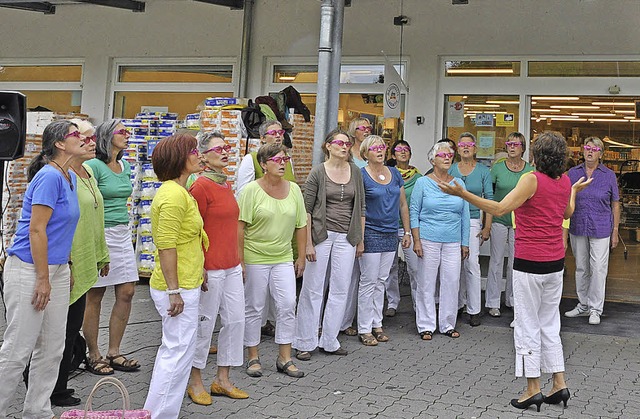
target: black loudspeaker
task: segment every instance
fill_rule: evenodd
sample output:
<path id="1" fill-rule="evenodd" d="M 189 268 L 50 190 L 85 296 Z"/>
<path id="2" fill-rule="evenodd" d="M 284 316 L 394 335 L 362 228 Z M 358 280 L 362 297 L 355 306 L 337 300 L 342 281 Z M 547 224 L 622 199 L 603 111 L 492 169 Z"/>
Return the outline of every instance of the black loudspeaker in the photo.
<path id="1" fill-rule="evenodd" d="M 23 156 L 24 152 L 26 136 L 26 96 L 19 92 L 5 91 L 0 91 L 0 160 L 5 161 L 14 160 Z"/>

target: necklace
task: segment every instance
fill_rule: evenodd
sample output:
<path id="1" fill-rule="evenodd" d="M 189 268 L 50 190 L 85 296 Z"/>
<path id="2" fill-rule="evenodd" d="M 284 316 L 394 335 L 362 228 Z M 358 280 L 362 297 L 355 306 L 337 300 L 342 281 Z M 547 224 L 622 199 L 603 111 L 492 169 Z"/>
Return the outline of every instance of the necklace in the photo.
<path id="1" fill-rule="evenodd" d="M 66 173 L 64 170 L 56 161 L 52 160 L 51 159 L 51 163 L 54 163 L 59 169 L 62 173 L 65 178 L 68 182 L 71 190 L 73 191 L 74 189 L 72 181 L 70 176 L 67 171 Z"/>
<path id="2" fill-rule="evenodd" d="M 447 180 L 444 180 L 439 177 L 436 173 L 435 170 L 432 174 L 440 181 L 446 183 L 448 183 L 448 177 L 446 178 Z M 446 175 L 448 176 L 448 174 Z"/>
<path id="3" fill-rule="evenodd" d="M 510 163 L 509 159 L 505 161 L 508 168 L 509 169 L 512 171 L 517 172 L 521 171 L 524 167 L 524 160 L 520 159 L 516 164 Z"/>
<path id="4" fill-rule="evenodd" d="M 85 181 L 72 166 L 71 169 L 77 176 L 90 192 L 93 197 L 94 201 L 94 209 L 98 209 L 98 202 L 96 193 L 91 182 L 89 173 L 83 168 L 88 177 L 88 181 Z"/>

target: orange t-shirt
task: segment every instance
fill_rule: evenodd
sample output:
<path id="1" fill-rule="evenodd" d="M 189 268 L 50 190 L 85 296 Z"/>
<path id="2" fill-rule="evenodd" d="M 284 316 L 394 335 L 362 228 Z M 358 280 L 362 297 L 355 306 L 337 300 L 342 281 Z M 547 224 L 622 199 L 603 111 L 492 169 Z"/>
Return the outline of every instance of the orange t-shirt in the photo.
<path id="1" fill-rule="evenodd" d="M 197 202 L 200 213 L 204 222 L 204 229 L 210 239 L 209 249 L 205 253 L 205 262 L 204 266 L 206 270 L 216 270 L 227 269 L 237 266 L 240 262 L 238 254 L 238 228 L 239 208 L 229 184 L 221 185 L 205 177 L 198 177 L 189 190 Z"/>

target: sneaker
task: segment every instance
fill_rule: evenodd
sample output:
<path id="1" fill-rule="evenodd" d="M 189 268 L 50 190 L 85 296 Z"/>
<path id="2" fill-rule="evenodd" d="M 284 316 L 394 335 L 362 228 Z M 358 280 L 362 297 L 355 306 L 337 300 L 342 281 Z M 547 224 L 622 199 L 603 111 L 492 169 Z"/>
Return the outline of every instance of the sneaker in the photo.
<path id="1" fill-rule="evenodd" d="M 396 314 L 396 309 L 394 308 L 388 308 L 385 312 L 385 316 L 388 317 L 394 317 Z"/>
<path id="2" fill-rule="evenodd" d="M 600 314 L 595 311 L 591 311 L 590 315 L 589 316 L 589 324 L 592 325 L 596 325 L 600 324 Z"/>
<path id="3" fill-rule="evenodd" d="M 475 327 L 480 325 L 481 323 L 479 314 L 473 314 L 475 315 L 470 315 L 470 319 L 469 322 L 470 326 Z"/>
<path id="4" fill-rule="evenodd" d="M 501 315 L 500 309 L 496 308 L 490 308 L 488 312 L 491 317 L 500 317 Z"/>
<path id="5" fill-rule="evenodd" d="M 589 316 L 590 314 L 589 310 L 584 308 L 583 308 L 581 304 L 578 304 L 575 308 L 571 310 L 564 313 L 564 316 L 567 317 L 571 318 L 585 316 Z"/>

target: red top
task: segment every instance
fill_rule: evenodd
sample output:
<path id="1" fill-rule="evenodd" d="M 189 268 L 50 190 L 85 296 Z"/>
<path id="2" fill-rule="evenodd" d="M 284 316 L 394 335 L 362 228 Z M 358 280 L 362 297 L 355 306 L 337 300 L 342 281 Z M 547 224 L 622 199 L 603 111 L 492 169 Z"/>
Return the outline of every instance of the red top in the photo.
<path id="1" fill-rule="evenodd" d="M 200 213 L 204 222 L 204 229 L 209 238 L 210 244 L 208 249 L 205 253 L 205 262 L 204 266 L 206 270 L 216 270 L 227 269 L 237 266 L 240 262 L 238 254 L 238 227 L 239 209 L 232 190 L 229 184 L 221 185 L 205 177 L 198 177 L 189 190 L 197 202 Z"/>
<path id="2" fill-rule="evenodd" d="M 558 179 L 552 179 L 548 176 L 539 172 L 532 172 L 537 179 L 537 189 L 533 196 L 515 211 L 516 226 L 515 233 L 515 257 L 524 260 L 539 262 L 545 262 L 556 261 L 564 258 L 565 252 L 562 236 L 562 225 L 564 212 L 568 203 L 571 191 L 571 184 L 569 178 L 564 174 Z"/>

